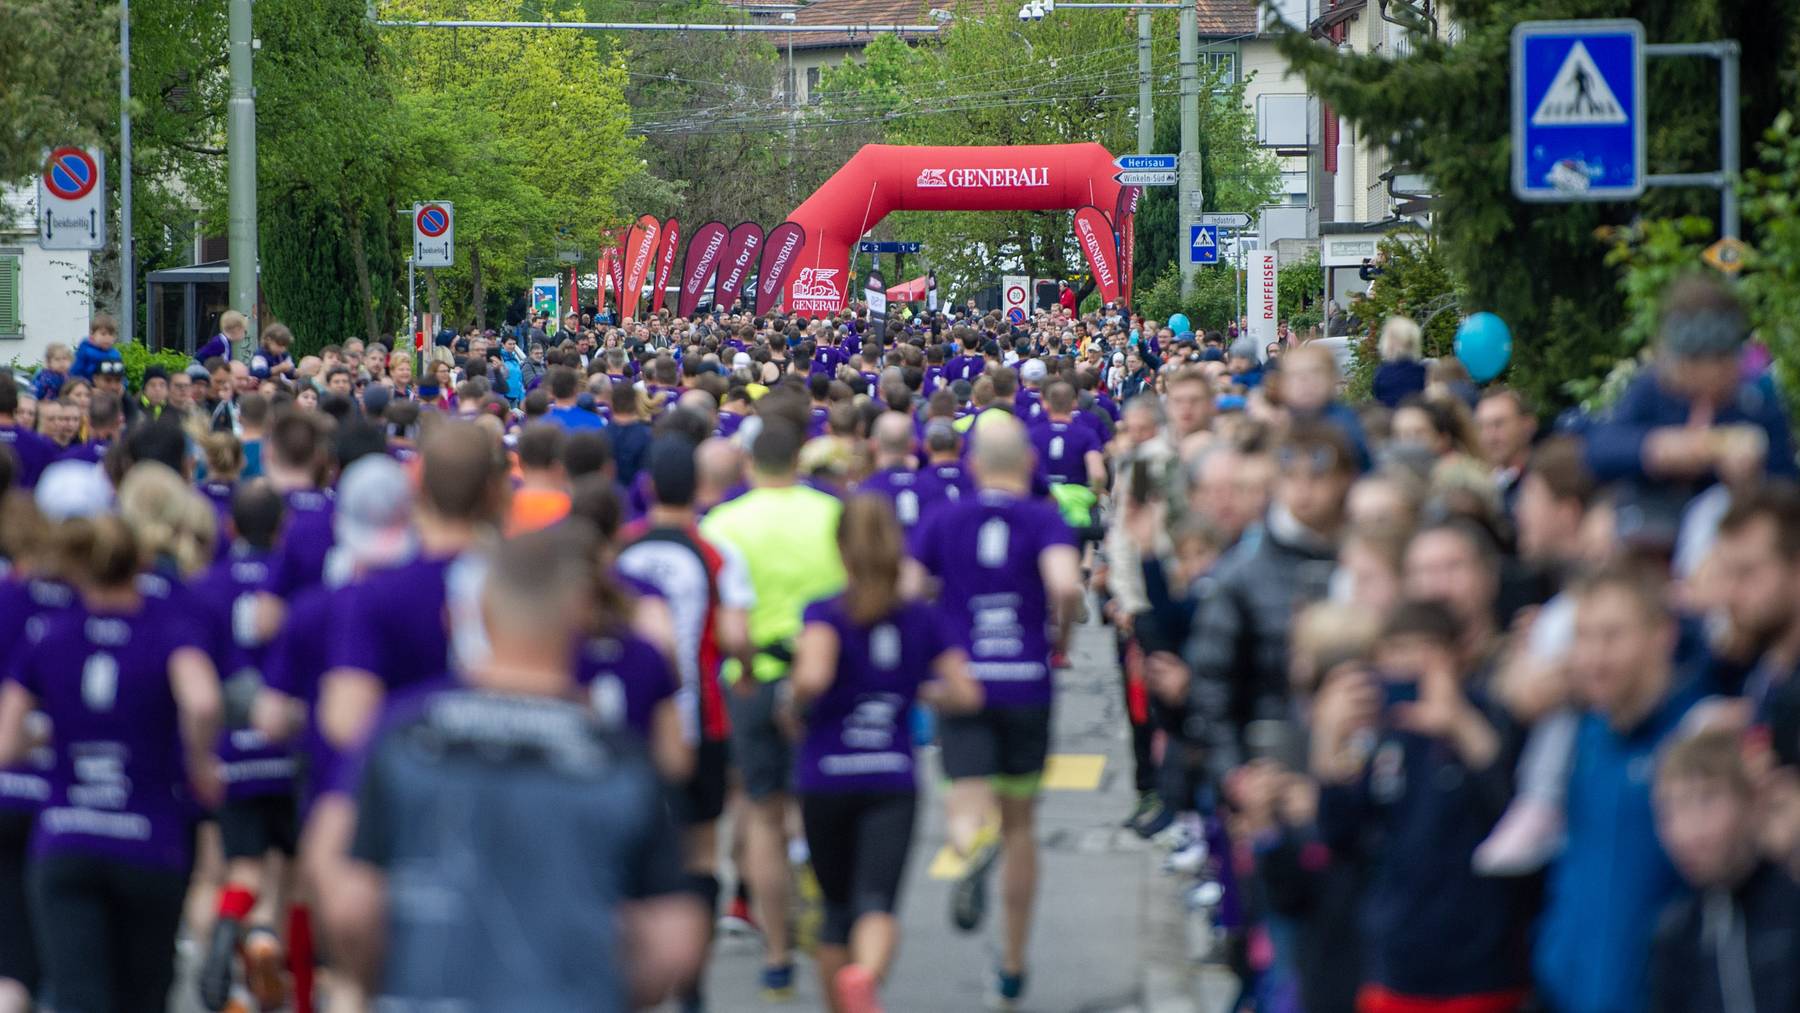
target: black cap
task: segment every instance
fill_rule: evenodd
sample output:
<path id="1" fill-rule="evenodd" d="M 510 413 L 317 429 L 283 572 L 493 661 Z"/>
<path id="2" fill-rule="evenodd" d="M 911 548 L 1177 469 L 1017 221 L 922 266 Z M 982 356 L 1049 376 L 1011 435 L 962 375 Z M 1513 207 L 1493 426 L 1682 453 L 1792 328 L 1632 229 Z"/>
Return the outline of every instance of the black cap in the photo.
<path id="1" fill-rule="evenodd" d="M 143 372 L 141 383 L 146 384 L 153 379 L 160 379 L 167 381 L 169 377 L 167 369 L 159 364 L 152 364 L 147 366 Z"/>

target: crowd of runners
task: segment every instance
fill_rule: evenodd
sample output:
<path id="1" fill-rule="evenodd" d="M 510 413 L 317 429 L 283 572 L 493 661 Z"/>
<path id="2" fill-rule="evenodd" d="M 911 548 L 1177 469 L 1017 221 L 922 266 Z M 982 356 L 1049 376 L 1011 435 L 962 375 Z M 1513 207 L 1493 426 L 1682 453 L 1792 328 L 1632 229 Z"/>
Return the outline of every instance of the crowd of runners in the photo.
<path id="1" fill-rule="evenodd" d="M 129 385 L 110 319 L 0 385 L 0 1010 L 164 1009 L 185 953 L 205 1008 L 442 1010 L 729 1009 L 700 988 L 717 925 L 760 932 L 764 997 L 791 996 L 800 952 L 836 1013 L 881 1010 L 924 778 L 942 776 L 948 846 L 962 860 L 947 919 L 965 933 L 999 918 L 988 1000 L 998 1009 L 1025 1002 L 1039 879 L 1035 815 L 1071 627 L 1105 622 L 1116 637 L 1138 800 L 1123 826 L 1164 843 L 1242 987 L 1242 1009 L 1364 1013 L 1800 1009 L 1800 512 L 1788 418 L 1729 289 L 1691 280 L 1669 290 L 1655 355 L 1614 405 L 1547 423 L 1517 390 L 1476 386 L 1454 360 L 1422 363 L 1412 321 L 1380 322 L 1374 399 L 1348 404 L 1336 349 L 1287 339 L 1262 347 L 1231 324 L 1183 334 L 1124 310 L 1045 309 L 1021 325 L 972 310 L 869 324 L 866 315 L 524 320 L 499 332 L 444 332 L 422 350 L 349 340 L 295 359 L 296 336 L 272 322 L 252 341 L 234 312 L 186 371 L 150 367 Z"/>

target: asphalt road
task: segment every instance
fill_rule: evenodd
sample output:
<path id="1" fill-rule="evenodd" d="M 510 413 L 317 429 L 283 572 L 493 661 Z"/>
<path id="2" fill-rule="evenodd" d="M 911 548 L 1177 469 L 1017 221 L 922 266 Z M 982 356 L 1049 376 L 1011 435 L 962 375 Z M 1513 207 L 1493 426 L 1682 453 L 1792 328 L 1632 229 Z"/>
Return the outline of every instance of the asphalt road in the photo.
<path id="1" fill-rule="evenodd" d="M 1229 997 L 1212 978 L 1190 971 L 1180 880 L 1160 871 L 1162 852 L 1119 826 L 1134 804 L 1130 746 L 1110 628 L 1091 624 L 1076 630 L 1069 667 L 1058 673 L 1052 765 L 1040 807 L 1040 887 L 1027 990 L 1021 1009 L 1042 1013 L 1212 1013 L 1226 1008 Z M 927 770 L 906 887 L 901 900 L 901 952 L 883 994 L 888 1010 L 898 1013 L 984 1009 L 985 981 L 999 952 L 998 874 L 994 878 L 989 919 L 979 933 L 964 936 L 951 926 L 948 914 L 950 879 L 955 863 L 943 850 L 945 837 L 935 750 L 928 749 L 923 759 Z M 767 1004 L 758 995 L 760 940 L 741 937 L 717 941 L 707 980 L 708 1007 L 715 1012 L 822 1010 L 819 985 L 807 957 L 800 956 L 796 998 L 787 1003 Z"/>
<path id="2" fill-rule="evenodd" d="M 1040 884 L 1026 995 L 1020 1009 L 1040 1013 L 1223 1013 L 1233 992 L 1221 973 L 1192 962 L 1202 928 L 1181 901 L 1185 881 L 1161 870 L 1163 851 L 1119 826 L 1135 800 L 1128 733 L 1111 630 L 1091 623 L 1077 629 L 1070 653 L 1071 666 L 1058 674 L 1051 766 L 1039 812 Z M 986 977 L 997 961 L 999 932 L 998 874 L 992 881 L 989 917 L 981 932 L 964 936 L 951 926 L 947 909 L 956 864 L 946 851 L 936 750 L 928 747 L 922 757 L 926 776 L 901 911 L 903 931 L 900 954 L 883 996 L 890 1013 L 946 1013 L 984 1009 Z M 796 996 L 786 1003 L 767 1003 L 759 997 L 760 940 L 754 937 L 721 937 L 715 944 L 705 987 L 711 1013 L 781 1013 L 822 1010 L 819 986 L 807 955 L 797 956 Z M 190 961 L 183 960 L 170 1011 L 197 1013 Z"/>

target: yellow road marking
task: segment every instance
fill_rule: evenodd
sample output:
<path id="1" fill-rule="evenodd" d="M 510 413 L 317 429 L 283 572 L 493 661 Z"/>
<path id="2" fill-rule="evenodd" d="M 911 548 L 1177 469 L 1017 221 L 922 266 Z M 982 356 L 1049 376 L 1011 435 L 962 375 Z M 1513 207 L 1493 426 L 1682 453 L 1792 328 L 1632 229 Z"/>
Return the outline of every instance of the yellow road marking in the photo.
<path id="1" fill-rule="evenodd" d="M 1106 760 L 1101 754 L 1053 754 L 1048 759 L 1042 783 L 1045 790 L 1092 791 L 1099 787 Z"/>
<path id="2" fill-rule="evenodd" d="M 1048 759 L 1042 780 L 1042 787 L 1047 790 L 1070 791 L 1090 791 L 1098 789 L 1107 759 L 1101 754 L 1053 754 Z M 963 875 L 967 861 L 946 843 L 938 849 L 928 869 L 928 875 L 934 880 L 954 880 Z"/>

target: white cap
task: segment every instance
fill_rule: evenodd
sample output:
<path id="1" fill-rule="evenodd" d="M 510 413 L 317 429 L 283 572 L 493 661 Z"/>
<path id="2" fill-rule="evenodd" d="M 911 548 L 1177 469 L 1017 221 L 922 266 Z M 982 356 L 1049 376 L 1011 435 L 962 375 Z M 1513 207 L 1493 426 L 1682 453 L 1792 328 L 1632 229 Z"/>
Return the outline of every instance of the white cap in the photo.
<path id="1" fill-rule="evenodd" d="M 1046 365 L 1040 360 L 1035 358 L 1025 362 L 1020 368 L 1020 377 L 1022 381 L 1029 383 L 1042 381 L 1046 376 L 1048 371 Z"/>
<path id="2" fill-rule="evenodd" d="M 344 473 L 339 483 L 333 519 L 333 527 L 338 546 L 344 548 L 356 560 L 381 563 L 396 563 L 411 553 L 414 543 L 412 520 L 413 491 L 404 466 L 385 454 L 372 454 L 357 460 Z"/>
<path id="3" fill-rule="evenodd" d="M 734 370 L 739 369 L 747 369 L 752 367 L 753 361 L 750 355 L 745 352 L 737 352 L 732 359 L 732 367 Z"/>
<path id="4" fill-rule="evenodd" d="M 77 460 L 54 462 L 43 471 L 35 488 L 34 497 L 38 510 L 48 521 L 59 522 L 76 518 L 91 518 L 108 512 L 113 508 L 114 492 L 100 465 Z"/>

